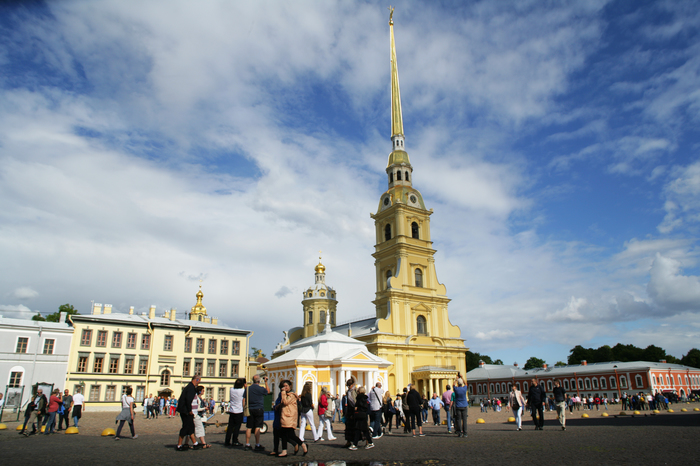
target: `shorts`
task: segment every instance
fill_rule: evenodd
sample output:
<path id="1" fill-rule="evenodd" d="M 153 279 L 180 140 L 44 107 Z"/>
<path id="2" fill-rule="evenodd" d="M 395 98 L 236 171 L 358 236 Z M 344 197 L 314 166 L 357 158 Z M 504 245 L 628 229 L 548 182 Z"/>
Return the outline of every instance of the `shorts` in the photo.
<path id="1" fill-rule="evenodd" d="M 185 437 L 194 434 L 195 430 L 194 423 L 194 418 L 191 414 L 179 413 L 182 421 L 182 427 L 179 434 L 180 437 Z"/>
<path id="2" fill-rule="evenodd" d="M 262 428 L 264 421 L 264 409 L 249 409 L 250 413 L 247 417 L 246 426 L 247 429 L 253 429 Z"/>

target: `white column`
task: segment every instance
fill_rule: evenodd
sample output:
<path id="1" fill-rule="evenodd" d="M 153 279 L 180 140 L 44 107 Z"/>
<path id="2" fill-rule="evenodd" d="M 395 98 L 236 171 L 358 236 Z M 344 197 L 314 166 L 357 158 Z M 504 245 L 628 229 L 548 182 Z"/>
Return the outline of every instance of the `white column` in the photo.
<path id="1" fill-rule="evenodd" d="M 346 376 L 346 372 L 345 370 L 341 370 L 340 372 L 341 376 L 341 380 L 339 385 L 340 391 L 338 395 L 341 396 L 345 393 L 346 382 L 347 380 Z"/>
<path id="2" fill-rule="evenodd" d="M 375 383 L 375 376 L 374 371 L 369 371 L 368 374 L 369 378 L 368 376 L 368 393 L 374 385 Z"/>

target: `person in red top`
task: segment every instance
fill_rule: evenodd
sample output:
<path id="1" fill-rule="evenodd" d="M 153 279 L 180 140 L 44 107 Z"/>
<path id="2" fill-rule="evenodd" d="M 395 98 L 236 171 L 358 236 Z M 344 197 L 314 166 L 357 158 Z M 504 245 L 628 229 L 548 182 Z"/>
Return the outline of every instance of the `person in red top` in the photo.
<path id="1" fill-rule="evenodd" d="M 45 427 L 45 434 L 48 435 L 54 433 L 54 428 L 56 424 L 56 416 L 62 401 L 60 397 L 60 389 L 55 389 L 50 397 L 49 402 L 48 411 L 49 417 Z"/>
<path id="2" fill-rule="evenodd" d="M 337 439 L 333 435 L 331 424 L 332 408 L 328 412 L 329 404 L 333 404 L 333 399 L 329 392 L 327 387 L 323 386 L 321 390 L 321 394 L 319 398 L 318 410 L 319 424 L 317 431 L 318 436 L 321 441 L 323 440 L 322 433 L 323 435 L 324 423 L 326 427 L 328 440 L 333 440 Z"/>

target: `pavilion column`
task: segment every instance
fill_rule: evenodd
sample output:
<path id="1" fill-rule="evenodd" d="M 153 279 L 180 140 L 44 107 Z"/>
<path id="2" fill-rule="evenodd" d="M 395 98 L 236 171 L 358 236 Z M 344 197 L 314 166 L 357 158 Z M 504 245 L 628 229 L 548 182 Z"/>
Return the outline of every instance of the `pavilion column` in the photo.
<path id="1" fill-rule="evenodd" d="M 341 369 L 340 372 L 341 380 L 339 384 L 339 388 L 340 390 L 338 394 L 339 396 L 345 393 L 346 375 L 346 371 Z"/>

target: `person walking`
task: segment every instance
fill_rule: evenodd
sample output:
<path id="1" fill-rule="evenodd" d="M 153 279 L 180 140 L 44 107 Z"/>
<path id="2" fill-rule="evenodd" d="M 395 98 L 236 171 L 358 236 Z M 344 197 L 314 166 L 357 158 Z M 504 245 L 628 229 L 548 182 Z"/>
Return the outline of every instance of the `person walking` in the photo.
<path id="1" fill-rule="evenodd" d="M 46 409 L 47 401 L 42 389 L 38 388 L 36 394 L 28 405 L 25 411 L 25 419 L 22 430 L 19 432 L 27 437 L 40 431 L 42 419 Z M 31 426 L 31 433 L 27 431 L 27 425 Z"/>
<path id="2" fill-rule="evenodd" d="M 396 414 L 396 410 L 394 406 L 393 401 L 391 397 L 391 393 L 387 390 L 385 393 L 383 400 L 383 413 L 385 422 L 384 423 L 384 427 L 387 433 L 391 435 L 392 423 L 394 414 Z"/>
<path id="3" fill-rule="evenodd" d="M 134 398 L 131 396 L 133 392 L 131 387 L 127 387 L 126 392 L 121 399 L 121 404 L 122 410 L 117 416 L 115 421 L 119 423 L 114 440 L 120 440 L 121 436 L 120 435 L 125 422 L 128 422 L 131 434 L 131 438 L 135 440 L 139 436 L 135 433 L 134 420 Z"/>
<path id="4" fill-rule="evenodd" d="M 60 389 L 55 389 L 52 393 L 49 399 L 48 408 L 48 420 L 46 423 L 44 434 L 49 435 L 54 433 L 54 428 L 56 425 L 56 418 L 61 402 L 60 393 Z"/>
<path id="5" fill-rule="evenodd" d="M 229 422 L 228 423 L 225 438 L 224 446 L 229 447 L 238 446 L 242 446 L 238 438 L 244 415 L 244 406 L 246 399 L 246 380 L 243 378 L 238 378 L 230 390 L 230 399 L 228 407 Z"/>
<path id="6" fill-rule="evenodd" d="M 554 385 L 553 392 L 554 400 L 558 417 L 562 430 L 566 431 L 566 394 L 565 390 L 561 386 L 560 380 L 555 380 Z"/>
<path id="7" fill-rule="evenodd" d="M 468 390 L 464 383 L 462 378 L 458 378 L 455 382 L 453 397 L 453 408 L 455 412 L 455 431 L 458 437 L 467 438 L 467 433 L 468 401 Z"/>
<path id="8" fill-rule="evenodd" d="M 198 445 L 203 449 L 211 448 L 210 444 L 206 443 L 205 436 L 204 420 L 206 419 L 207 411 L 207 404 L 203 399 L 204 387 L 200 384 L 197 388 L 197 394 L 192 403 L 192 411 L 194 415 L 193 418 L 195 430 L 194 434 L 198 441 Z"/>
<path id="9" fill-rule="evenodd" d="M 422 394 L 421 405 L 421 412 L 422 420 L 423 424 L 426 424 L 428 419 L 428 413 L 430 408 L 429 404 L 429 400 L 427 399 L 425 394 Z"/>
<path id="10" fill-rule="evenodd" d="M 382 417 L 382 404 L 384 393 L 381 382 L 377 382 L 373 388 L 371 389 L 368 397 L 369 401 L 370 430 L 373 438 L 377 439 L 382 437 L 382 429 L 381 425 Z"/>
<path id="11" fill-rule="evenodd" d="M 521 392 L 515 385 L 513 385 L 510 392 L 509 397 L 509 404 L 516 420 L 517 430 L 520 431 L 522 430 L 522 415 L 524 407 L 526 404 Z"/>
<path id="12" fill-rule="evenodd" d="M 61 431 L 63 427 L 63 423 L 65 422 L 66 428 L 70 427 L 70 418 L 73 398 L 70 394 L 68 389 L 64 389 L 64 396 L 62 397 L 63 411 L 59 410 L 59 421 L 57 431 Z"/>
<path id="13" fill-rule="evenodd" d="M 422 422 L 420 413 L 421 405 L 421 397 L 413 385 L 409 385 L 409 390 L 406 396 L 406 400 L 409 408 L 410 423 L 413 437 L 416 437 L 416 423 L 418 426 L 419 432 L 419 436 L 423 437 L 424 435 L 422 428 Z"/>
<path id="14" fill-rule="evenodd" d="M 72 399 L 73 405 L 72 416 L 74 423 L 74 427 L 78 428 L 78 424 L 79 420 L 82 416 L 82 412 L 84 411 L 85 407 L 85 402 L 84 397 L 82 393 L 82 388 L 77 388 L 73 396 L 73 401 Z"/>
<path id="15" fill-rule="evenodd" d="M 434 426 L 438 426 L 440 423 L 440 414 L 441 410 L 444 405 L 441 399 L 439 398 L 437 393 L 433 393 L 431 400 L 429 401 L 429 405 L 432 411 L 432 417 Z"/>
<path id="16" fill-rule="evenodd" d="M 333 416 L 333 398 L 330 394 L 327 387 L 321 387 L 321 393 L 319 398 L 318 409 L 319 423 L 317 430 L 318 437 L 322 442 L 323 438 L 323 434 L 324 424 L 326 427 L 328 441 L 337 439 L 333 435 L 331 423 L 331 420 Z"/>
<path id="17" fill-rule="evenodd" d="M 253 384 L 248 388 L 247 399 L 249 411 L 246 424 L 246 444 L 243 450 L 251 450 L 250 439 L 252 434 L 254 434 L 256 442 L 254 449 L 256 451 L 264 451 L 264 447 L 260 443 L 260 429 L 264 423 L 264 396 L 269 393 L 268 382 L 267 376 L 264 378 L 265 386 L 260 385 L 261 377 L 257 374 L 253 376 Z"/>
<path id="18" fill-rule="evenodd" d="M 395 414 L 396 418 L 396 427 L 398 430 L 401 426 L 401 421 L 404 416 L 403 406 L 403 402 L 401 394 L 397 393 L 393 404 L 396 412 Z"/>
<path id="19" fill-rule="evenodd" d="M 282 451 L 276 456 L 281 457 L 288 456 L 287 448 L 288 442 L 295 446 L 295 453 L 301 446 L 305 456 L 308 452 L 309 448 L 307 444 L 299 439 L 295 432 L 297 425 L 297 420 L 299 416 L 297 404 L 300 400 L 299 396 L 292 392 L 292 381 L 285 380 L 280 383 L 281 397 L 281 402 L 282 406 L 280 419 Z"/>
<path id="20" fill-rule="evenodd" d="M 374 447 L 372 435 L 370 434 L 368 425 L 369 403 L 365 388 L 360 386 L 357 390 L 357 395 L 355 405 L 354 419 L 355 425 L 355 436 L 352 444 L 349 448 L 349 450 L 357 450 L 357 447 L 361 438 L 364 437 L 367 443 L 364 449 L 370 449 Z"/>
<path id="21" fill-rule="evenodd" d="M 344 397 L 343 408 L 343 415 L 345 418 L 345 435 L 346 443 L 343 448 L 348 448 L 353 445 L 353 443 L 355 436 L 355 424 L 354 420 L 355 404 L 357 393 L 355 387 L 355 380 L 351 377 L 346 383 L 346 393 Z"/>
<path id="22" fill-rule="evenodd" d="M 543 404 L 546 399 L 546 394 L 542 386 L 538 384 L 536 379 L 531 379 L 531 385 L 528 392 L 528 396 L 527 405 L 531 411 L 532 418 L 535 425 L 535 430 L 543 430 L 544 420 L 544 408 Z"/>
<path id="23" fill-rule="evenodd" d="M 307 381 L 304 385 L 300 395 L 301 405 L 299 436 L 299 438 L 303 444 L 304 441 L 306 424 L 310 425 L 314 442 L 318 442 L 319 436 L 313 419 L 314 407 L 312 393 L 313 385 L 311 381 Z"/>
<path id="24" fill-rule="evenodd" d="M 178 411 L 180 415 L 182 423 L 182 427 L 179 433 L 178 442 L 176 449 L 178 451 L 187 451 L 187 446 L 182 443 L 186 437 L 190 438 L 193 444 L 193 449 L 199 449 L 195 436 L 194 415 L 192 408 L 192 404 L 197 394 L 197 387 L 201 380 L 201 376 L 195 375 L 183 390 L 178 400 Z"/>
<path id="25" fill-rule="evenodd" d="M 453 393 L 451 389 L 450 385 L 446 385 L 446 391 L 442 395 L 443 408 L 446 412 L 447 432 L 452 434 L 452 419 L 451 415 L 452 399 L 452 395 Z"/>

